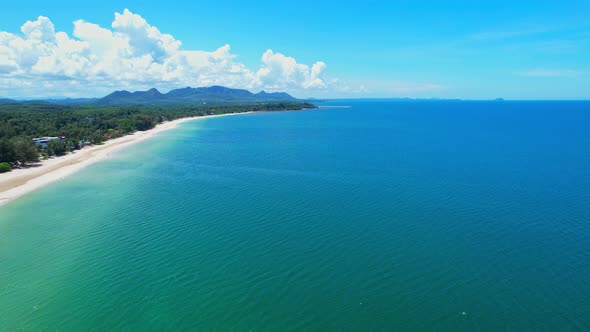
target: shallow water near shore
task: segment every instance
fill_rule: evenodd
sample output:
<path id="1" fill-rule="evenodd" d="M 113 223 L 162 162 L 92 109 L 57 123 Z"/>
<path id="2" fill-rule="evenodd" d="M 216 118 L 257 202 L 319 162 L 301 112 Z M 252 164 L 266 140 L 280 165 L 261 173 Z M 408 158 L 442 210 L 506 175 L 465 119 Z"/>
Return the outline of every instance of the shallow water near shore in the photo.
<path id="1" fill-rule="evenodd" d="M 421 102 L 364 100 L 329 102 L 335 106 L 352 106 L 299 112 L 260 113 L 194 121 L 118 152 L 112 157 L 0 208 L 0 331 L 29 330 L 230 330 L 241 331 L 294 330 L 579 331 L 590 330 L 590 113 L 590 102 Z"/>

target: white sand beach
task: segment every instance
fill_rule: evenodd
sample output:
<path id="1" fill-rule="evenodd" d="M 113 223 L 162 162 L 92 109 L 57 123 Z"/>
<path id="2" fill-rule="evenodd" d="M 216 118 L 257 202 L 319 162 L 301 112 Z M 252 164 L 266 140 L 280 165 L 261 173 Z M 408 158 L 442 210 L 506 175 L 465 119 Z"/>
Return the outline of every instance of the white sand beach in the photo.
<path id="1" fill-rule="evenodd" d="M 110 158 L 113 152 L 153 137 L 161 132 L 175 128 L 179 123 L 207 118 L 233 115 L 246 113 L 233 113 L 231 114 L 226 114 L 198 117 L 185 118 L 163 123 L 148 131 L 139 132 L 107 141 L 102 145 L 96 145 L 84 148 L 61 157 L 57 157 L 42 161 L 39 163 L 28 168 L 16 169 L 10 172 L 0 174 L 0 206 L 44 186 L 59 180 L 78 171 L 91 164 Z"/>

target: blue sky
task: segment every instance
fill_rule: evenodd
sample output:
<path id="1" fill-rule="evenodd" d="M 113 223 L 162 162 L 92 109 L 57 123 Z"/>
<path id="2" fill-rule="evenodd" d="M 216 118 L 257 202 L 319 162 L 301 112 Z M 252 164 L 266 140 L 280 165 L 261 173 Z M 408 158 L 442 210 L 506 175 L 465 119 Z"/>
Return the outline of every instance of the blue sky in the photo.
<path id="1" fill-rule="evenodd" d="M 427 97 L 482 99 L 501 97 L 511 99 L 590 99 L 590 1 L 427 1 L 365 1 L 361 2 L 307 1 L 278 2 L 274 1 L 207 1 L 191 3 L 173 0 L 162 2 L 101 0 L 82 7 L 79 1 L 32 1 L 3 3 L 0 15 L 0 30 L 5 34 L 0 40 L 0 61 L 0 97 L 70 96 L 97 95 L 116 89 L 143 89 L 153 85 L 164 91 L 175 87 L 220 84 L 257 90 L 285 90 L 301 97 Z M 108 50 L 95 36 L 109 29 L 115 38 L 129 41 L 115 50 Z M 51 23 L 55 32 L 66 32 L 69 39 L 65 41 L 47 35 Z M 20 29 L 27 21 L 31 22 L 28 36 Z M 75 33 L 74 22 L 80 20 L 100 27 L 79 24 Z M 105 54 L 115 54 L 104 63 Z M 48 21 L 37 21 L 39 16 L 47 17 Z M 119 22 L 115 23 L 115 13 L 120 13 Z M 23 64 L 21 58 L 35 58 Z M 54 43 L 51 49 L 45 43 Z"/>

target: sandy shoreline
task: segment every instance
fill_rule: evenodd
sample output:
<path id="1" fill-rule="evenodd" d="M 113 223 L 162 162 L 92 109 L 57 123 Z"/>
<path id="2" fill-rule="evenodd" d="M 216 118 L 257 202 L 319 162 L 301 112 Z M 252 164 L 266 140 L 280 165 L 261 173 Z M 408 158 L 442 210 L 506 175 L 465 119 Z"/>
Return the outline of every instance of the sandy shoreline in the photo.
<path id="1" fill-rule="evenodd" d="M 246 113 L 233 113 L 217 115 L 185 118 L 163 123 L 150 130 L 136 133 L 107 141 L 102 145 L 97 145 L 81 149 L 65 156 L 54 158 L 40 162 L 37 166 L 23 169 L 16 169 L 10 172 L 0 174 L 0 206 L 42 187 L 59 180 L 78 171 L 91 164 L 110 158 L 113 152 L 153 137 L 161 132 L 175 128 L 181 123 L 191 121 L 207 118 L 226 116 Z"/>

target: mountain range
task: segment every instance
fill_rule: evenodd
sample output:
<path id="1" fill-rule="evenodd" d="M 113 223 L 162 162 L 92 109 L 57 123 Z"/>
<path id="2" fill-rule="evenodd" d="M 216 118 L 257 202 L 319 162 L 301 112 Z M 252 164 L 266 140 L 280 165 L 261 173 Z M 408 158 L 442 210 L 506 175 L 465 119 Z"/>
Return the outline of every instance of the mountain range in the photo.
<path id="1" fill-rule="evenodd" d="M 241 89 L 236 89 L 220 86 L 205 87 L 193 88 L 189 87 L 172 90 L 167 93 L 162 93 L 154 88 L 144 91 L 129 92 L 124 90 L 120 91 L 116 91 L 102 98 L 53 99 L 43 100 L 24 100 L 0 99 L 0 103 L 46 103 L 71 105 L 76 104 L 108 106 L 151 105 L 184 105 L 205 104 L 244 103 L 298 101 L 298 99 L 284 92 L 278 92 L 268 93 L 264 91 L 253 93 L 247 90 Z"/>

